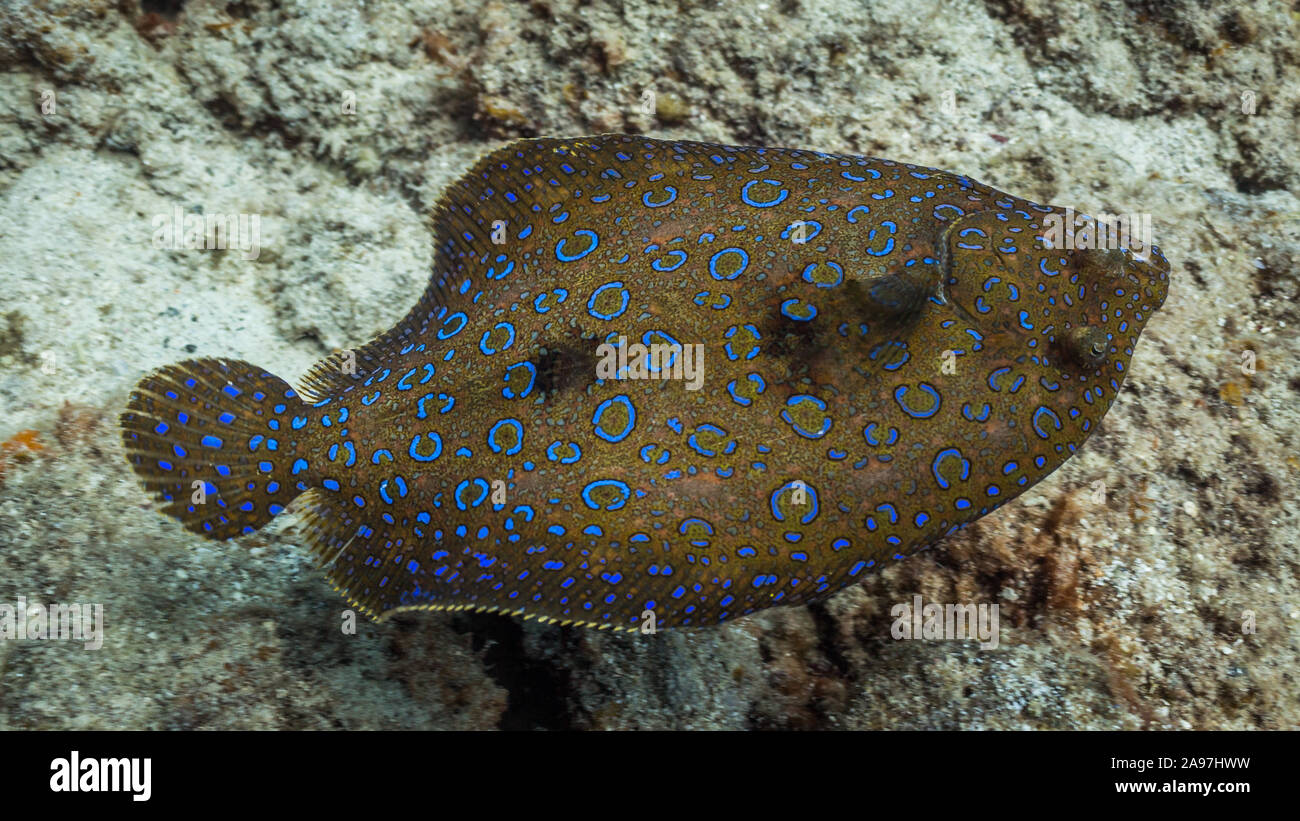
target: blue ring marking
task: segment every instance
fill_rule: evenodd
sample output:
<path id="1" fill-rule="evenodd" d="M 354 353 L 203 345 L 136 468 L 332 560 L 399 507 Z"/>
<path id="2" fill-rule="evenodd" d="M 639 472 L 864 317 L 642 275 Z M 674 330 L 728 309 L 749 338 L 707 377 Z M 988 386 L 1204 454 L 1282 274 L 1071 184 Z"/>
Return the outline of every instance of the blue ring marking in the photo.
<path id="1" fill-rule="evenodd" d="M 631 493 L 629 486 L 624 482 L 613 479 L 602 479 L 590 483 L 583 488 L 581 495 L 584 502 L 590 509 L 595 510 L 615 511 L 620 509 L 626 505 Z M 621 497 L 606 507 L 602 507 L 590 497 L 591 492 L 602 487 L 614 487 L 620 492 Z"/>
<path id="2" fill-rule="evenodd" d="M 747 407 L 751 405 L 753 400 L 738 394 L 735 389 L 738 381 L 734 379 L 727 384 L 726 388 L 732 399 L 735 402 L 743 407 Z"/>
<path id="3" fill-rule="evenodd" d="M 446 413 L 454 403 L 454 398 L 448 397 L 447 394 L 430 392 L 423 396 L 417 403 L 417 418 L 422 419 L 426 418 L 428 414 L 425 408 L 425 402 L 430 399 L 443 399 L 448 400 L 448 405 L 439 412 Z"/>
<path id="4" fill-rule="evenodd" d="M 815 318 L 818 312 L 816 306 L 810 303 L 806 303 L 802 300 L 798 298 L 791 298 L 782 302 L 780 308 L 782 314 L 790 319 L 798 321 L 809 321 Z M 805 315 L 798 315 L 796 306 L 803 306 Z"/>
<path id="5" fill-rule="evenodd" d="M 622 281 L 612 281 L 602 285 L 593 291 L 587 303 L 588 313 L 595 318 L 607 321 L 622 315 L 626 310 L 630 301 L 630 293 Z M 596 299 L 605 291 L 614 288 L 621 289 L 621 306 L 614 312 L 606 315 L 598 312 L 595 308 Z"/>
<path id="6" fill-rule="evenodd" d="M 713 433 L 725 438 L 729 435 L 726 430 L 716 425 L 709 423 L 705 423 L 698 426 L 695 432 L 692 433 L 688 439 L 688 445 L 701 456 L 710 457 L 717 455 L 717 451 L 709 450 L 700 445 L 697 436 L 702 432 Z M 729 453 L 735 449 L 735 442 L 729 442 L 725 452 Z"/>
<path id="7" fill-rule="evenodd" d="M 418 449 L 422 435 L 417 433 L 412 439 L 408 451 L 408 455 L 417 462 L 430 462 L 436 460 L 440 455 L 442 451 L 442 441 L 440 435 L 435 432 L 429 431 L 428 436 L 434 445 L 434 449 L 431 455 L 426 456 L 419 453 Z"/>
<path id="8" fill-rule="evenodd" d="M 1032 426 L 1036 434 L 1041 438 L 1045 440 L 1050 439 L 1050 434 L 1040 425 L 1040 416 L 1045 415 L 1050 418 L 1056 432 L 1062 429 L 1061 421 L 1058 415 L 1048 407 L 1040 405 L 1035 411 L 1032 418 Z"/>
<path id="9" fill-rule="evenodd" d="M 524 361 L 511 366 L 507 367 L 504 380 L 507 386 L 502 389 L 502 396 L 507 399 L 526 398 L 531 392 L 536 381 L 537 369 L 531 361 Z M 511 377 L 511 372 L 522 367 L 527 370 L 528 380 L 527 384 L 518 392 L 510 387 Z"/>
<path id="10" fill-rule="evenodd" d="M 468 321 L 467 315 L 463 312 L 458 311 L 450 315 L 443 321 L 442 326 L 437 333 L 438 340 L 446 340 L 456 335 L 464 328 Z M 455 330 L 448 332 L 447 326 L 456 319 L 460 320 L 460 324 L 456 326 Z"/>
<path id="11" fill-rule="evenodd" d="M 581 229 L 574 232 L 574 236 L 585 236 L 589 237 L 591 241 L 589 247 L 582 251 L 572 255 L 568 255 L 563 250 L 563 246 L 567 243 L 567 238 L 563 238 L 558 241 L 555 248 L 555 252 L 557 259 L 563 262 L 570 262 L 579 260 L 585 257 L 595 250 L 599 244 L 599 239 L 596 233 L 589 230 Z"/>
<path id="12" fill-rule="evenodd" d="M 857 224 L 858 220 L 855 218 L 855 214 L 860 211 L 865 215 L 869 215 L 870 211 L 870 207 L 865 205 L 858 205 L 848 211 L 846 215 L 847 221 L 851 224 Z"/>
<path id="13" fill-rule="evenodd" d="M 722 250 L 714 254 L 709 261 L 709 271 L 714 280 L 725 281 L 734 280 L 746 270 L 749 260 L 748 254 L 743 248 L 731 247 Z M 733 273 L 723 275 L 718 273 L 716 265 L 719 259 L 726 254 L 740 254 L 741 262 Z"/>
<path id="14" fill-rule="evenodd" d="M 932 472 L 941 489 L 948 490 L 951 484 L 940 474 L 940 463 L 947 458 L 958 458 L 961 468 L 960 480 L 964 481 L 969 478 L 970 470 L 970 463 L 957 448 L 947 448 L 938 453 L 932 463 Z"/>
<path id="15" fill-rule="evenodd" d="M 546 453 L 549 460 L 554 461 L 558 461 L 562 464 L 571 464 L 575 463 L 581 459 L 582 453 L 579 445 L 575 442 L 564 443 L 560 440 L 556 440 L 547 447 Z M 557 449 L 566 446 L 571 449 L 572 454 L 568 456 L 557 456 Z"/>
<path id="16" fill-rule="evenodd" d="M 697 525 L 702 526 L 706 536 L 711 536 L 715 535 L 715 530 L 712 524 L 706 520 L 696 517 L 689 517 L 681 521 L 678 527 L 678 531 L 679 535 L 687 535 L 688 530 Z M 690 539 L 690 544 L 697 547 L 707 547 L 710 543 L 708 539 L 702 538 Z M 697 593 L 699 589 L 697 585 Z"/>
<path id="17" fill-rule="evenodd" d="M 647 191 L 642 198 L 643 205 L 650 208 L 662 207 L 671 203 L 677 198 L 677 191 L 675 187 L 671 186 L 665 186 L 664 189 L 667 193 L 666 197 L 663 201 L 655 202 L 651 199 L 653 192 Z"/>
<path id="18" fill-rule="evenodd" d="M 465 511 L 473 507 L 477 507 L 485 501 L 490 492 L 490 486 L 485 479 L 477 477 L 471 480 L 464 480 L 458 484 L 454 491 L 453 496 L 459 510 Z M 472 485 L 481 488 L 481 495 L 473 502 L 467 505 L 462 498 L 462 493 Z"/>
<path id="19" fill-rule="evenodd" d="M 811 523 L 819 513 L 819 503 L 817 491 L 813 486 L 807 483 L 800 483 L 807 496 L 810 509 L 808 513 L 800 517 L 800 522 L 805 525 Z M 772 492 L 770 499 L 770 509 L 774 519 L 779 522 L 785 522 L 785 517 L 779 510 L 778 501 L 781 494 L 788 490 L 792 492 L 797 489 L 795 484 L 797 480 L 791 480 Z"/>
<path id="20" fill-rule="evenodd" d="M 898 521 L 898 512 L 894 505 L 889 503 L 885 503 L 874 508 L 878 512 L 883 512 L 889 515 L 890 524 L 896 524 Z"/>
<path id="21" fill-rule="evenodd" d="M 836 277 L 834 282 L 816 282 L 811 275 L 812 271 L 819 267 L 819 263 L 810 263 L 804 270 L 802 274 L 803 279 L 819 288 L 830 288 L 838 286 L 843 282 L 844 274 L 842 266 L 835 262 L 828 261 L 824 264 L 835 272 Z"/>
<path id="22" fill-rule="evenodd" d="M 676 363 L 682 349 L 681 343 L 675 338 L 663 331 L 655 329 L 643 333 L 641 340 L 646 346 L 659 345 L 666 345 L 670 347 L 669 356 L 667 363 L 660 362 L 658 357 L 648 358 L 646 362 L 648 373 L 656 374 L 666 370 L 670 370 Z M 657 335 L 666 341 L 657 343 L 652 340 Z"/>
<path id="23" fill-rule="evenodd" d="M 516 338 L 516 330 L 512 323 L 508 322 L 498 322 L 490 331 L 485 331 L 479 343 L 480 351 L 485 355 L 492 355 L 508 349 L 512 346 Z M 502 347 L 489 350 L 487 346 L 488 340 L 492 333 L 503 328 L 509 331 L 509 338 Z"/>
<path id="24" fill-rule="evenodd" d="M 496 422 L 489 431 L 487 437 L 487 443 L 494 453 L 500 453 L 504 451 L 505 455 L 514 455 L 522 450 L 524 439 L 524 430 L 522 424 L 515 418 L 505 418 Z M 504 426 L 512 427 L 516 433 L 516 441 L 513 447 L 506 449 L 496 442 L 497 431 Z"/>
<path id="25" fill-rule="evenodd" d="M 782 186 L 779 180 L 764 179 L 762 180 L 752 180 L 743 187 L 741 193 L 741 198 L 744 203 L 753 207 L 765 208 L 774 206 L 782 202 L 789 196 L 789 191 L 781 187 L 776 198 L 765 202 L 756 201 L 750 196 L 749 191 L 753 186 L 761 183 L 778 187 Z"/>
<path id="26" fill-rule="evenodd" d="M 879 251 L 874 250 L 869 246 L 875 239 L 877 232 L 876 227 L 870 230 L 866 239 L 868 246 L 865 250 L 869 254 L 873 256 L 885 256 L 892 252 L 894 245 L 894 240 L 893 235 L 896 231 L 897 227 L 895 223 L 891 221 L 882 221 L 881 227 L 888 226 L 890 235 L 884 248 Z"/>
<path id="27" fill-rule="evenodd" d="M 601 402 L 593 414 L 592 421 L 596 434 L 607 442 L 616 443 L 622 441 L 631 433 L 635 426 L 636 413 L 635 407 L 629 397 L 624 393 Z M 621 431 L 612 435 L 605 432 L 601 425 L 601 419 L 606 411 L 615 403 L 619 403 L 625 407 L 627 415 L 626 427 Z"/>
<path id="28" fill-rule="evenodd" d="M 977 421 L 982 422 L 987 420 L 991 412 L 991 405 L 985 402 L 979 414 L 974 414 L 971 410 L 971 405 L 968 403 L 963 405 L 962 412 L 963 416 L 969 421 Z"/>
<path id="29" fill-rule="evenodd" d="M 826 402 L 817 397 L 805 394 L 796 394 L 786 400 L 786 409 L 782 410 L 781 417 L 798 435 L 812 439 L 819 439 L 828 433 L 832 425 L 832 421 L 828 416 L 822 419 L 823 425 L 821 430 L 816 432 L 805 429 L 799 426 L 790 413 L 789 409 L 810 401 L 819 411 L 826 411 Z"/>
<path id="30" fill-rule="evenodd" d="M 890 445 L 894 444 L 899 438 L 898 428 L 890 427 L 887 437 L 883 442 L 877 439 L 875 434 L 875 430 L 879 425 L 875 422 L 871 422 L 866 425 L 863 431 L 864 438 L 871 446 Z"/>
<path id="31" fill-rule="evenodd" d="M 790 239 L 794 231 L 794 225 L 801 223 L 805 226 L 805 230 L 809 226 L 815 227 L 815 231 L 811 235 L 806 234 L 801 244 L 805 244 L 810 241 L 821 233 L 823 227 L 821 223 L 815 220 L 799 220 L 786 227 L 779 236 L 783 239 Z"/>
<path id="32" fill-rule="evenodd" d="M 664 265 L 661 259 L 656 259 L 652 261 L 651 266 L 654 270 L 661 272 L 670 272 L 675 270 L 685 263 L 688 258 L 686 252 L 680 249 L 675 249 L 668 252 L 665 256 L 678 255 L 675 264 Z"/>
<path id="33" fill-rule="evenodd" d="M 988 384 L 991 389 L 995 391 L 1001 391 L 1001 387 L 996 383 L 999 376 L 1000 376 L 1011 371 L 1011 367 L 1008 366 L 996 369 L 990 372 L 988 379 Z"/>
<path id="34" fill-rule="evenodd" d="M 567 289 L 557 288 L 552 291 L 542 291 L 534 300 L 533 305 L 536 312 L 542 314 L 549 312 L 554 306 L 548 305 L 544 310 L 541 306 L 542 301 L 553 293 L 557 295 L 556 305 L 562 304 L 567 299 L 568 293 Z"/>
<path id="35" fill-rule="evenodd" d="M 894 398 L 902 410 L 913 418 L 923 419 L 932 417 L 938 412 L 942 404 L 942 398 L 939 392 L 932 386 L 925 382 L 920 382 L 917 386 L 920 390 L 930 395 L 933 401 L 933 405 L 929 410 L 923 411 L 913 410 L 903 399 L 909 389 L 907 385 L 899 385 L 894 392 Z"/>
<path id="36" fill-rule="evenodd" d="M 639 452 L 640 457 L 645 463 L 649 464 L 652 462 L 650 453 L 657 448 L 663 449 L 659 457 L 654 463 L 660 465 L 665 464 L 671 457 L 671 452 L 657 444 L 647 444 L 642 447 Z"/>
<path id="37" fill-rule="evenodd" d="M 715 310 L 722 310 L 730 307 L 732 300 L 731 294 L 719 293 L 713 301 L 708 306 Z M 696 305 L 703 307 L 708 302 L 708 298 L 714 295 L 709 291 L 701 291 L 694 296 L 693 300 Z"/>

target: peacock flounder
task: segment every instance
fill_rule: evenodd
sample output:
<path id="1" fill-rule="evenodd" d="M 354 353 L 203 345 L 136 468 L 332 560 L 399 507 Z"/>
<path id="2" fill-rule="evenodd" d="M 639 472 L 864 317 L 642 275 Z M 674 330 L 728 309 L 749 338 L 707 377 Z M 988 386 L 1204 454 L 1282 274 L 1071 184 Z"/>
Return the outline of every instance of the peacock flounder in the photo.
<path id="1" fill-rule="evenodd" d="M 204 358 L 167 366 L 140 381 L 121 420 L 127 456 L 144 484 L 187 529 L 218 540 L 254 532 L 299 496 L 304 535 L 329 577 L 351 604 L 377 619 L 411 609 L 478 609 L 616 629 L 712 625 L 774 605 L 822 600 L 885 560 L 902 558 L 1013 499 L 1061 465 L 1091 433 L 1119 392 L 1141 330 L 1167 294 L 1169 265 L 1154 245 L 1101 249 L 1099 223 L 1002 193 L 961 175 L 873 158 L 608 135 L 590 138 L 520 140 L 489 154 L 450 187 L 434 215 L 435 261 L 426 293 L 399 324 L 361 349 L 329 356 L 304 377 L 300 390 L 247 362 Z"/>

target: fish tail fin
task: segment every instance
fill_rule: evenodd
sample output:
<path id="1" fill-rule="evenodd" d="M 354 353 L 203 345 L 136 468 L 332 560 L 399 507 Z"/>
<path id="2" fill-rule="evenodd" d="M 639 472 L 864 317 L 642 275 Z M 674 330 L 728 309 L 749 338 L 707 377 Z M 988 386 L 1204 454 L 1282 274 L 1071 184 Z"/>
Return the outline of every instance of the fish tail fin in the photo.
<path id="1" fill-rule="evenodd" d="M 312 476 L 296 453 L 302 446 L 297 431 L 314 412 L 285 381 L 249 363 L 236 360 L 202 359 L 179 362 L 159 369 L 140 381 L 119 419 L 127 458 L 145 488 L 165 504 L 162 512 L 179 520 L 186 529 L 213 539 L 227 539 L 262 528 L 308 487 Z"/>

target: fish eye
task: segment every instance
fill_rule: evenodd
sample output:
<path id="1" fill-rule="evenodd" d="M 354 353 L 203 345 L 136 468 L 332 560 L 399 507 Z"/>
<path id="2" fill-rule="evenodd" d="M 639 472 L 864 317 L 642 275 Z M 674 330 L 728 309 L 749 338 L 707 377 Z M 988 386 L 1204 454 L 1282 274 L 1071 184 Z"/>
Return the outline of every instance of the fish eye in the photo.
<path id="1" fill-rule="evenodd" d="M 1065 341 L 1065 349 L 1075 361 L 1086 367 L 1096 367 L 1101 365 L 1105 360 L 1109 347 L 1109 340 L 1106 333 L 1102 329 L 1091 326 L 1081 326 L 1071 330 Z"/>

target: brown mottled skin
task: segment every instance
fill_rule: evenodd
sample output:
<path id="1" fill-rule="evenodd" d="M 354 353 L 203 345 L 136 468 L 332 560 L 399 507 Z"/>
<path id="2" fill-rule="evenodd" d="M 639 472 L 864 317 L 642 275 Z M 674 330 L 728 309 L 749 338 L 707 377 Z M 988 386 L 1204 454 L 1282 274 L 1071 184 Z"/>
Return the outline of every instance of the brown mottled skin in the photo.
<path id="1" fill-rule="evenodd" d="M 1048 246 L 1045 218 L 1064 210 L 1035 205 L 955 174 L 877 159 L 612 136 L 522 141 L 492 152 L 449 189 L 434 219 L 436 256 L 430 288 L 399 326 L 356 353 L 356 374 L 344 373 L 342 355 L 323 361 L 305 380 L 305 399 L 283 398 L 287 385 L 248 363 L 202 360 L 180 363 L 144 379 L 123 417 L 124 440 L 137 473 L 190 529 L 220 538 L 257 528 L 304 489 L 309 540 L 348 601 L 381 618 L 401 609 L 468 607 L 615 628 L 709 625 L 769 606 L 823 599 L 881 561 L 907 555 L 1013 498 L 1054 470 L 1086 439 L 1117 395 L 1140 332 L 1167 293 L 1169 266 L 1157 249 L 1090 250 L 1091 222 L 1079 217 L 1065 232 L 1083 251 Z M 689 392 L 681 379 L 597 379 L 598 345 L 624 336 L 634 342 L 658 340 L 703 345 L 703 388 Z M 226 508 L 190 503 L 193 480 L 209 481 Z M 213 430 L 227 430 L 218 449 L 201 443 Z M 251 437 L 280 434 L 273 454 Z"/>

